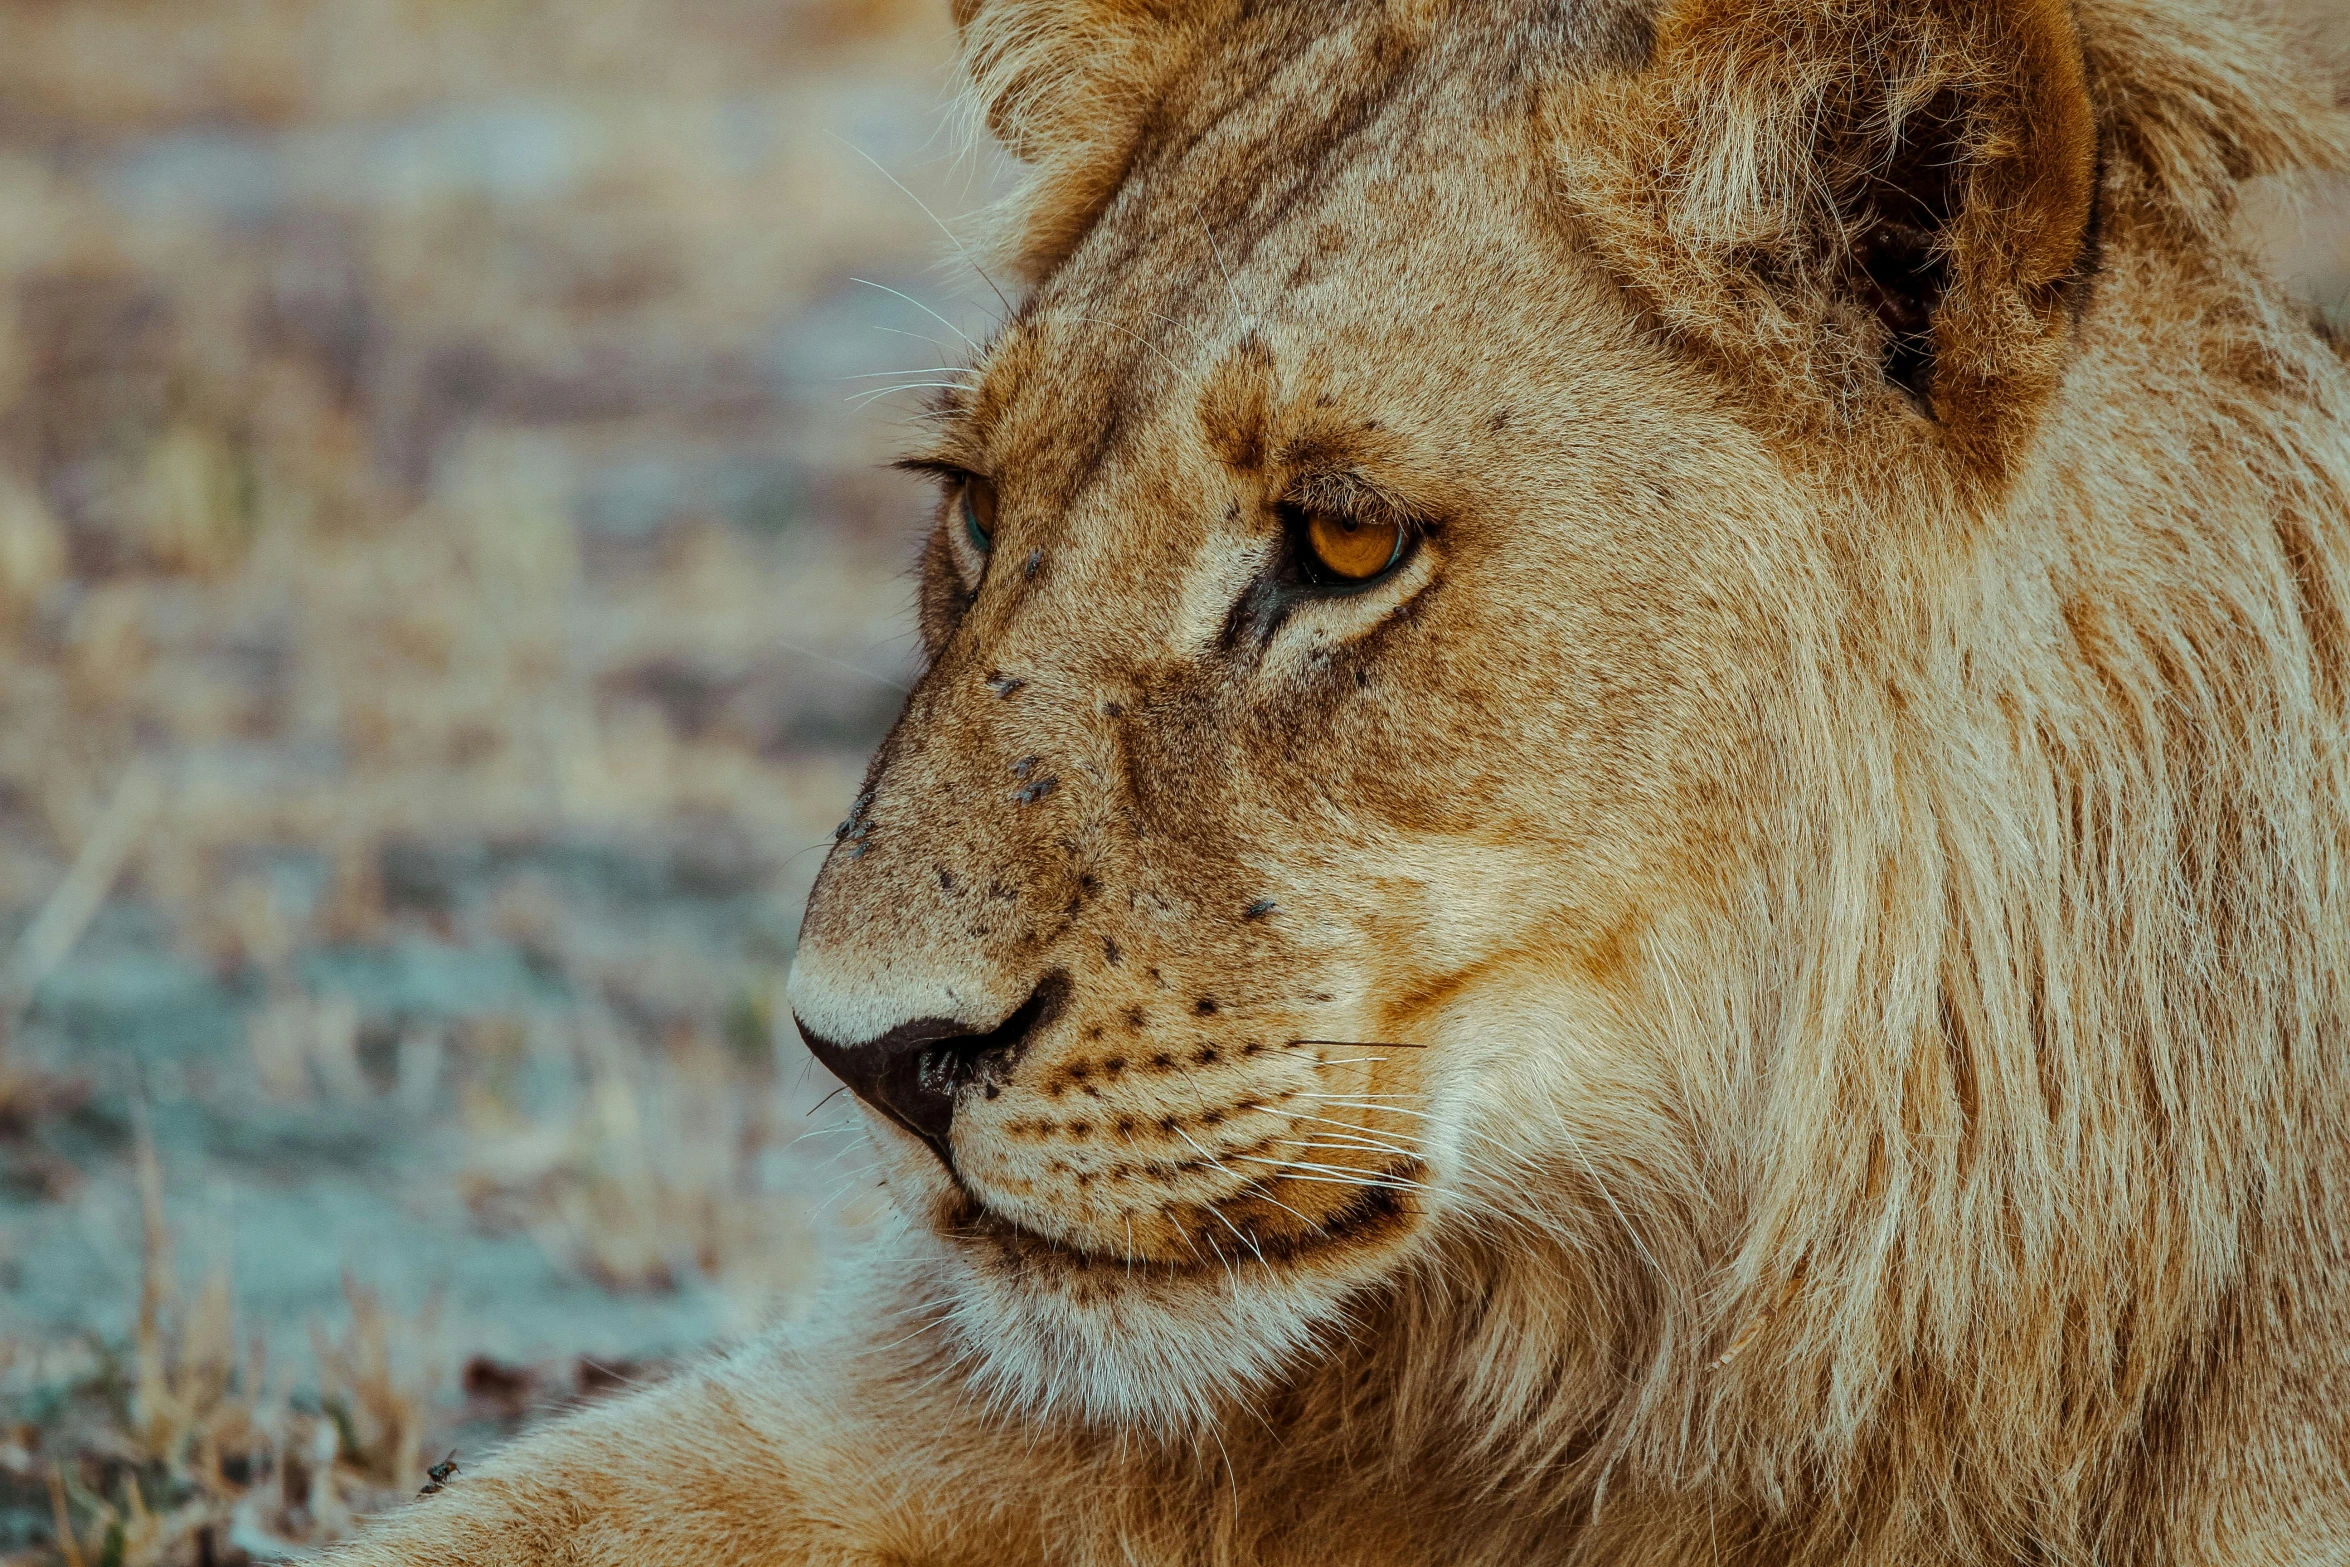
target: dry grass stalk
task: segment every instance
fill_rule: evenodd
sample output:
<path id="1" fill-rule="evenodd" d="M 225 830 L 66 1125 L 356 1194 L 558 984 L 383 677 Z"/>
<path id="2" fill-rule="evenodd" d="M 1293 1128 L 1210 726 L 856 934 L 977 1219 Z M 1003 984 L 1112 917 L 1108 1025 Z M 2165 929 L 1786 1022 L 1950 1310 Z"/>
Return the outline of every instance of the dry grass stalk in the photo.
<path id="1" fill-rule="evenodd" d="M 42 981 L 68 955 L 99 908 L 163 801 L 162 779 L 150 764 L 139 758 L 127 770 L 93 831 L 84 840 L 70 869 L 17 942 L 0 974 L 0 1017 L 12 1019 L 28 1004 Z"/>
<path id="2" fill-rule="evenodd" d="M 414 940 L 487 947 L 468 884 L 434 907 L 386 882 L 386 844 L 696 836 L 718 824 L 768 846 L 818 844 L 856 783 L 863 711 L 828 679 L 890 658 L 913 485 L 859 476 L 888 433 L 794 364 L 780 377 L 745 349 L 829 299 L 848 257 L 919 256 L 930 230 L 914 205 L 836 190 L 845 152 L 817 139 L 812 77 L 880 70 L 943 57 L 948 21 L 936 5 L 834 1 L 686 17 L 660 0 L 595 0 L 586 26 L 548 31 L 537 7 L 450 8 L 439 0 L 195 2 L 166 10 L 79 5 L 17 18 L 0 76 L 40 125 L 88 138 L 92 158 L 57 163 L 44 137 L 0 139 L 0 382 L 0 933 L 31 926 L 1 980 L 0 1033 L 36 989 L 63 999 L 62 965 L 122 957 L 111 922 L 86 936 L 112 887 L 153 917 L 173 955 L 267 988 L 249 1045 L 271 1110 L 379 1101 L 422 1117 L 478 1061 L 481 1014 L 400 1027 L 394 1089 L 384 1092 L 380 1023 L 303 965 L 321 949 Z M 0 1429 L 0 1477 L 70 1519 L 59 1549 L 79 1561 L 190 1562 L 206 1528 L 217 1560 L 331 1537 L 378 1487 L 412 1486 L 424 1409 L 393 1350 L 409 1328 L 352 1290 L 352 1329 L 317 1352 L 327 1405 L 294 1407 L 242 1334 L 221 1277 L 179 1290 L 151 1150 L 127 1173 L 41 1141 L 78 1095 L 103 1112 L 105 1091 L 36 1076 L 22 1042 L 0 1042 L 0 1175 L 103 1185 L 135 1174 L 148 1220 L 136 1342 L 0 1345 L 0 1384 L 77 1390 L 22 1438 Z M 777 1139 L 697 1012 L 694 1038 L 643 1061 L 609 1041 L 579 1044 L 581 1094 L 551 1121 L 503 1109 L 476 1119 L 481 1198 L 588 1276 L 638 1290 L 701 1280 L 761 1301 L 796 1288 L 809 1253 L 796 1207 L 761 1176 Z M 559 126 L 578 176 L 515 199 L 384 175 L 370 126 L 421 146 L 504 105 Z M 268 221 L 231 213 L 200 170 L 155 204 L 127 190 L 158 146 L 299 175 L 317 155 L 363 154 L 322 189 L 271 179 Z M 633 1018 L 705 1009 L 727 986 L 594 945 L 571 977 Z M 169 781 L 168 832 L 140 831 L 159 815 L 142 755 Z M 897 344 L 856 326 L 877 368 Z M 558 902 L 556 949 L 583 918 Z M 757 214 L 811 212 L 790 234 Z"/>
<path id="3" fill-rule="evenodd" d="M 648 1061 L 633 1060 L 613 1019 L 597 1017 L 581 1026 L 576 1039 L 583 1080 L 567 1111 L 534 1121 L 477 1089 L 466 1097 L 472 1158 L 463 1178 L 468 1201 L 485 1223 L 529 1229 L 560 1261 L 612 1289 L 670 1289 L 692 1281 L 718 1284 L 754 1310 L 796 1292 L 806 1284 L 812 1251 L 800 1202 L 761 1190 L 761 1155 L 775 1140 L 766 1093 L 745 1091 L 739 1067 L 722 1046 L 699 1030 L 678 1029 Z"/>
<path id="4" fill-rule="evenodd" d="M 226 1270 L 215 1269 L 192 1301 L 182 1299 L 176 1280 L 159 1163 L 142 1124 L 137 1158 L 143 1217 L 142 1291 L 127 1397 L 85 1396 L 46 1433 L 24 1430 L 11 1469 L 45 1462 L 55 1532 L 51 1554 L 30 1557 L 71 1567 L 181 1567 L 294 1557 L 349 1534 L 363 1516 L 411 1495 L 424 1481 L 422 1453 L 442 1367 L 415 1368 L 403 1345 L 433 1340 L 435 1313 L 399 1324 L 374 1296 L 345 1278 L 352 1328 L 340 1338 L 313 1324 L 317 1392 L 314 1408 L 271 1383 L 260 1343 L 238 1354 Z M 0 1368 L 12 1366 L 23 1351 L 0 1345 Z"/>

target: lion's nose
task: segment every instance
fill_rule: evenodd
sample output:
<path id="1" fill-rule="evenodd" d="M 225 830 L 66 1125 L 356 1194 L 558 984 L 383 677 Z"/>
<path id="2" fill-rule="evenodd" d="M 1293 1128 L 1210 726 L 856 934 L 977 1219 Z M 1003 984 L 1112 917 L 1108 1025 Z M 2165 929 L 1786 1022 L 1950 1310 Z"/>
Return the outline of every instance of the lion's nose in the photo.
<path id="1" fill-rule="evenodd" d="M 895 1026 L 874 1039 L 844 1042 L 821 1035 L 795 1014 L 794 1021 L 812 1054 L 863 1101 L 924 1142 L 952 1170 L 950 1131 L 957 1102 L 967 1088 L 1004 1079 L 1033 1035 L 1054 1021 L 1068 997 L 1068 976 L 1056 971 L 1039 983 L 1026 1001 L 994 1028 L 981 1030 L 954 1019 L 920 1019 Z"/>

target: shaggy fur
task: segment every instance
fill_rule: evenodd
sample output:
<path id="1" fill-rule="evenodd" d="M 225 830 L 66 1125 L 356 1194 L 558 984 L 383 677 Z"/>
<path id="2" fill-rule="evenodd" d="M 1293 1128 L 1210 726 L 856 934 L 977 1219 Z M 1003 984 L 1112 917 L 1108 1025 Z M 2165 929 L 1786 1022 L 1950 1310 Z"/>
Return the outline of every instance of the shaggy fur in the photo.
<path id="1" fill-rule="evenodd" d="M 986 117 L 1036 172 L 1005 228 L 1006 258 L 1035 285 L 913 455 L 949 485 L 922 588 L 929 667 L 822 874 L 792 985 L 802 1026 L 838 1042 L 937 1017 L 984 1031 L 1051 997 L 957 1103 L 947 1161 L 879 1115 L 870 1128 L 903 1219 L 807 1322 L 647 1393 L 550 1428 L 377 1527 L 347 1564 L 949 1563 L 2306 1564 L 2350 1562 L 2350 536 L 2350 372 L 2231 235 L 2242 181 L 2341 162 L 2330 100 L 2272 25 L 2211 0 L 958 0 Z M 1299 519 L 1317 513 L 1406 528 L 1405 558 L 1364 587 L 1332 587 L 1300 559 Z M 976 475 L 998 495 L 992 552 L 968 535 L 951 498 Z"/>

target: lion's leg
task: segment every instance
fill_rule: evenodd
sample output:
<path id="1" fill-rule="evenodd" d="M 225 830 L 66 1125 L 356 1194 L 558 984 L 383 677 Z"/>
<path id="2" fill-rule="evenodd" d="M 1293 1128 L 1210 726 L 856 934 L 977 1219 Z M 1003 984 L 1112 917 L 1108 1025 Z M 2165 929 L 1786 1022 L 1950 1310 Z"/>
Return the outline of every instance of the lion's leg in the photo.
<path id="1" fill-rule="evenodd" d="M 932 1399 L 876 1364 L 871 1349 L 785 1341 L 742 1352 L 549 1426 L 377 1522 L 333 1559 L 337 1567 L 754 1567 L 947 1561 L 956 1559 L 945 1514 L 985 1467 L 985 1438 L 955 1428 Z M 991 1561 L 1017 1560 L 1022 1522 L 989 1497 Z"/>

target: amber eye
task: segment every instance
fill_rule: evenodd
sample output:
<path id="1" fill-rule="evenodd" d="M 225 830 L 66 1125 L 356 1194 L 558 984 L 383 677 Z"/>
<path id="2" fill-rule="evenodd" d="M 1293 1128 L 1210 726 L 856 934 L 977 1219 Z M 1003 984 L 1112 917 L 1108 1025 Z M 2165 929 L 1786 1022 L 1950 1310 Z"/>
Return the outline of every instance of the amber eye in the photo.
<path id="1" fill-rule="evenodd" d="M 964 479 L 960 492 L 959 509 L 966 536 L 973 549 L 983 555 L 991 552 L 996 520 L 996 491 L 991 481 L 975 476 Z"/>
<path id="2" fill-rule="evenodd" d="M 1403 553 L 1405 530 L 1396 522 L 1379 522 L 1315 512 L 1307 517 L 1306 540 L 1318 564 L 1331 575 L 1349 581 L 1364 581 L 1381 573 L 1394 564 Z"/>

